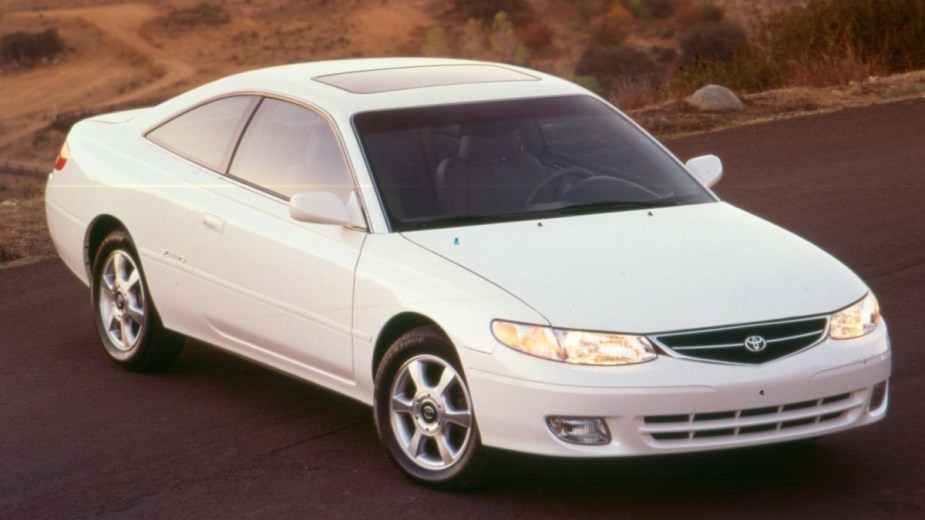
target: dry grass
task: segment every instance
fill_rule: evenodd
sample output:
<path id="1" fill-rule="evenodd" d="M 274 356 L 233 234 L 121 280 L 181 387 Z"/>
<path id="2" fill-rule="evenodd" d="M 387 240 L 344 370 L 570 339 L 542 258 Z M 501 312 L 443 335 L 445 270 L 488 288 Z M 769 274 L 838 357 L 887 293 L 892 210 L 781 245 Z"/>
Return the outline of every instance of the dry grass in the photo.
<path id="1" fill-rule="evenodd" d="M 265 65 L 341 57 L 420 54 L 429 29 L 446 18 L 449 3 L 438 0 L 347 0 L 327 2 L 292 1 L 212 0 L 209 5 L 221 5 L 224 23 L 196 25 L 195 30 L 168 28 L 159 22 L 173 10 L 194 10 L 203 4 L 203 0 L 173 0 L 167 4 L 146 0 L 4 0 L 3 24 L 25 31 L 58 30 L 70 50 L 59 63 L 3 75 L 0 85 L 0 159 L 44 167 L 50 166 L 64 136 L 48 126 L 57 113 L 78 110 L 95 110 L 112 105 L 166 97 L 220 76 Z M 925 72 L 872 80 L 869 76 L 881 76 L 882 63 L 847 52 L 844 57 L 793 64 L 794 82 L 818 86 L 817 78 L 836 78 L 840 87 L 787 89 L 746 96 L 744 112 L 718 115 L 694 113 L 677 101 L 651 106 L 654 94 L 646 82 L 624 81 L 612 93 L 612 100 L 661 138 L 769 119 L 917 96 L 925 94 Z M 46 229 L 41 191 L 43 182 L 20 180 L 0 175 L 0 268 L 55 254 Z M 579 6 L 595 3 L 566 0 L 527 0 L 553 33 L 536 36 L 544 45 L 533 54 L 530 65 L 564 77 L 571 75 L 589 39 L 589 24 L 576 22 Z M 762 20 L 777 8 L 805 4 L 805 0 L 712 0 L 726 10 L 727 18 L 747 26 Z M 660 36 L 644 38 L 634 34 L 628 39 L 648 52 L 665 44 L 665 20 L 650 25 Z M 460 45 L 445 33 L 443 44 Z M 465 20 L 450 23 L 465 26 Z"/>
<path id="2" fill-rule="evenodd" d="M 792 85 L 801 85 L 817 87 L 824 87 L 830 85 L 845 85 L 854 82 L 863 82 L 869 78 L 882 76 L 890 72 L 889 66 L 883 59 L 876 56 L 866 57 L 862 56 L 849 46 L 843 53 L 823 56 L 812 59 L 805 58 L 792 60 L 789 67 L 788 83 Z"/>
<path id="3" fill-rule="evenodd" d="M 7 199 L 0 203 L 0 220 L 3 224 L 0 228 L 0 269 L 14 265 L 20 265 L 26 261 L 55 256 L 55 252 L 47 229 L 44 210 L 44 197 L 39 195 L 23 199 Z"/>
<path id="4" fill-rule="evenodd" d="M 925 70 L 883 77 L 868 77 L 861 81 L 852 81 L 844 85 L 824 87 L 789 87 L 741 96 L 746 108 L 742 112 L 706 113 L 695 111 L 682 101 L 670 101 L 629 111 L 630 115 L 644 127 L 661 139 L 674 138 L 685 135 L 777 119 L 789 118 L 812 114 L 914 98 L 925 98 Z"/>

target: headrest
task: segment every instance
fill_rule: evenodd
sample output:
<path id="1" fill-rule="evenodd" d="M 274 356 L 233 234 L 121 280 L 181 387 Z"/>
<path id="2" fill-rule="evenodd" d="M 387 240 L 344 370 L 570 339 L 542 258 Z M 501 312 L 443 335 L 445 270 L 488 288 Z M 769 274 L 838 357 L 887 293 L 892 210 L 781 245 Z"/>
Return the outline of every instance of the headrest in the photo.
<path id="1" fill-rule="evenodd" d="M 522 151 L 522 145 L 519 135 L 514 132 L 499 135 L 487 136 L 466 135 L 462 137 L 460 144 L 460 157 L 474 162 L 485 161 L 498 160 L 509 157 Z"/>

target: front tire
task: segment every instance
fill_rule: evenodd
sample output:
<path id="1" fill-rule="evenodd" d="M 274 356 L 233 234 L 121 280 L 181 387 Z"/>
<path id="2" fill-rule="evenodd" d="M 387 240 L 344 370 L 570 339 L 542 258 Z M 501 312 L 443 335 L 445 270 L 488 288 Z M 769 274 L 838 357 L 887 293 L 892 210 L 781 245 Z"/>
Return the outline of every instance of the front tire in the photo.
<path id="1" fill-rule="evenodd" d="M 406 333 L 391 345 L 377 371 L 374 412 L 379 433 L 394 463 L 410 478 L 429 487 L 456 489 L 470 487 L 475 483 L 481 465 L 482 451 L 479 433 L 466 380 L 462 372 L 453 346 L 441 331 L 435 327 L 422 327 Z"/>
<path id="2" fill-rule="evenodd" d="M 114 362 L 124 368 L 141 371 L 163 370 L 171 366 L 181 352 L 184 342 L 183 337 L 164 328 L 153 304 L 133 242 L 127 232 L 119 228 L 104 239 L 95 257 L 93 268 L 92 301 L 95 325 L 105 351 Z"/>

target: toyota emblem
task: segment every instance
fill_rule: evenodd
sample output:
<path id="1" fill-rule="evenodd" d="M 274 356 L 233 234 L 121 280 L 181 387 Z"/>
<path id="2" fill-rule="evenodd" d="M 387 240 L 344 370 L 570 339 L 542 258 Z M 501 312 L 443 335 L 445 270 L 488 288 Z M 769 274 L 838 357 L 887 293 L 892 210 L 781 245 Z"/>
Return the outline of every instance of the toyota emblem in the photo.
<path id="1" fill-rule="evenodd" d="M 748 351 L 756 353 L 761 352 L 767 347 L 767 342 L 764 337 L 756 335 L 747 337 L 744 342 L 745 347 Z"/>

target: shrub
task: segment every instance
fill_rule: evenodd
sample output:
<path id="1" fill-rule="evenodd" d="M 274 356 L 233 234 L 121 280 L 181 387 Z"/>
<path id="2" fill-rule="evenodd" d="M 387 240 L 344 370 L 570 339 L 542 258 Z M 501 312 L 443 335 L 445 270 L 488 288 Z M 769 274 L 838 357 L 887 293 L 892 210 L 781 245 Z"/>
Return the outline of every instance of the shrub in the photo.
<path id="1" fill-rule="evenodd" d="M 656 71 L 656 66 L 653 60 L 644 52 L 626 45 L 618 45 L 616 46 L 597 46 L 589 48 L 582 56 L 576 67 L 576 76 L 595 76 L 606 89 L 610 89 L 623 78 L 653 78 Z"/>
<path id="2" fill-rule="evenodd" d="M 575 7 L 579 14 L 579 16 L 585 20 L 593 19 L 601 15 L 606 9 L 609 3 L 609 0 L 575 0 Z"/>
<path id="3" fill-rule="evenodd" d="M 433 26 L 427 29 L 424 43 L 422 45 L 421 51 L 425 56 L 444 57 L 451 55 L 447 44 L 446 33 L 442 26 Z"/>
<path id="4" fill-rule="evenodd" d="M 483 21 L 473 18 L 469 19 L 460 40 L 461 50 L 464 56 L 473 59 L 486 59 L 517 64 L 525 64 L 529 56 L 529 51 L 516 37 L 513 26 L 506 13 L 502 11 L 497 13 L 493 18 L 491 26 L 487 30 Z"/>
<path id="5" fill-rule="evenodd" d="M 877 76 L 889 73 L 889 66 L 881 61 L 876 55 L 864 56 L 859 55 L 850 47 L 843 52 L 807 59 L 797 59 L 790 61 L 787 65 L 787 83 L 819 87 L 833 84 L 847 84 L 852 81 L 863 81 L 872 76 Z"/>
<path id="6" fill-rule="evenodd" d="M 547 22 L 539 20 L 534 20 L 526 25 L 525 27 L 517 32 L 518 38 L 524 45 L 532 49 L 540 49 L 551 45 L 554 38 L 554 32 L 551 26 Z"/>
<path id="7" fill-rule="evenodd" d="M 658 91 L 655 81 L 653 77 L 628 77 L 624 76 L 617 79 L 610 89 L 608 99 L 616 106 L 624 110 L 636 108 L 651 104 L 657 99 Z"/>
<path id="8" fill-rule="evenodd" d="M 535 14 L 531 6 L 527 0 L 454 0 L 454 6 L 457 11 L 465 15 L 466 18 L 473 18 L 488 22 L 492 21 L 498 12 L 504 12 L 508 13 L 514 23 L 518 25 L 525 25 L 534 20 Z"/>
<path id="9" fill-rule="evenodd" d="M 171 12 L 166 18 L 165 22 L 167 25 L 186 26 L 209 25 L 217 25 L 229 22 L 230 18 L 223 5 L 215 5 L 209 2 L 202 2 L 194 6 L 183 9 L 177 9 Z"/>
<path id="10" fill-rule="evenodd" d="M 592 45 L 618 45 L 624 42 L 629 34 L 627 24 L 634 18 L 628 9 L 621 4 L 616 4 L 603 15 L 591 22 L 591 41 Z"/>
<path id="11" fill-rule="evenodd" d="M 737 50 L 744 48 L 747 43 L 747 38 L 744 29 L 738 25 L 731 22 L 698 22 L 689 29 L 681 38 L 679 42 L 682 53 L 681 63 L 689 65 L 699 61 L 729 61 L 733 59 Z"/>
<path id="12" fill-rule="evenodd" d="M 677 6 L 675 15 L 682 27 L 690 27 L 699 22 L 721 22 L 724 16 L 724 10 L 711 2 L 705 3 L 698 3 L 693 0 L 681 0 Z"/>
<path id="13" fill-rule="evenodd" d="M 819 86 L 843 83 L 876 75 L 925 67 L 925 3 L 920 0 L 809 0 L 805 6 L 774 13 L 759 27 L 757 44 L 735 47 L 732 59 L 727 61 L 691 50 L 690 54 L 701 58 L 690 61 L 677 75 L 667 91 L 675 95 L 684 95 L 708 83 L 719 83 L 736 90 L 755 91 L 786 85 L 810 85 Z"/>
<path id="14" fill-rule="evenodd" d="M 728 61 L 698 61 L 679 70 L 671 83 L 665 89 L 667 94 L 675 96 L 685 96 L 708 84 L 719 84 L 736 91 L 753 92 L 779 87 L 784 84 L 783 72 L 779 62 L 774 60 L 765 50 L 750 44 L 736 50 L 734 58 Z"/>
<path id="15" fill-rule="evenodd" d="M 55 29 L 49 29 L 42 32 L 34 33 L 19 32 L 6 35 L 0 39 L 0 64 L 8 63 L 23 66 L 32 66 L 44 60 L 52 59 L 63 53 L 65 48 L 62 40 Z"/>
<path id="16" fill-rule="evenodd" d="M 768 50 L 777 54 L 784 60 L 814 61 L 819 59 L 836 57 L 843 58 L 853 52 L 860 61 L 877 61 L 883 63 L 893 72 L 925 67 L 925 2 L 918 0 L 811 0 L 806 6 L 776 13 L 769 18 L 763 29 L 762 35 Z"/>
<path id="17" fill-rule="evenodd" d="M 519 49 L 520 45 L 513 30 L 513 26 L 506 12 L 500 11 L 494 16 L 489 37 L 489 43 L 492 50 L 499 56 L 501 60 L 510 63 L 514 63 L 518 57 L 518 53 L 523 51 Z"/>
<path id="18" fill-rule="evenodd" d="M 595 76 L 585 75 L 581 75 L 573 77 L 573 82 L 586 89 L 599 95 L 602 95 L 604 91 L 603 87 L 600 82 Z"/>
<path id="19" fill-rule="evenodd" d="M 6 246 L 2 246 L 4 247 L 0 247 L 0 263 L 4 263 L 11 262 L 18 259 L 22 257 L 22 256 L 12 249 Z"/>
<path id="20" fill-rule="evenodd" d="M 677 0 L 647 0 L 645 3 L 649 13 L 652 17 L 660 19 L 665 19 L 673 16 L 676 8 Z"/>
<path id="21" fill-rule="evenodd" d="M 671 17 L 674 13 L 677 6 L 677 0 L 622 0 L 622 3 L 636 16 L 640 18 L 645 18 L 650 17 L 660 19 L 666 19 Z"/>
<path id="22" fill-rule="evenodd" d="M 591 46 L 613 46 L 621 44 L 627 39 L 629 32 L 625 24 L 604 18 L 593 22 L 591 26 Z"/>

